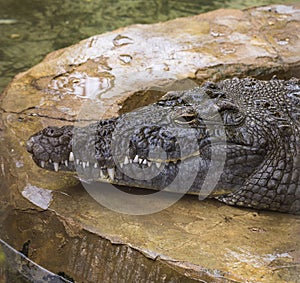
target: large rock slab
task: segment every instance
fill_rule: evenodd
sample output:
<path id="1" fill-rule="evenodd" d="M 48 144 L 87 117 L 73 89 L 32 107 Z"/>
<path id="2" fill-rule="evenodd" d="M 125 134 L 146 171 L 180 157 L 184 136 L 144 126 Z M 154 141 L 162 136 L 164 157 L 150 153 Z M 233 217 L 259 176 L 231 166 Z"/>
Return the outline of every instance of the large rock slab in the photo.
<path id="1" fill-rule="evenodd" d="M 23 243 L 31 238 L 30 258 L 55 272 L 63 271 L 79 281 L 90 282 L 214 282 L 297 282 L 299 273 L 300 221 L 298 216 L 233 208 L 213 201 L 200 202 L 194 197 L 186 197 L 167 209 L 152 215 L 138 216 L 118 214 L 101 206 L 86 193 L 72 174 L 48 172 L 37 167 L 26 152 L 25 142 L 32 133 L 46 126 L 70 124 L 80 120 L 89 121 L 104 117 L 110 117 L 155 100 L 169 89 L 188 88 L 207 79 L 218 80 L 226 77 L 251 75 L 267 79 L 274 74 L 282 76 L 300 76 L 300 41 L 298 33 L 300 29 L 300 4 L 264 7 L 242 11 L 234 10 L 221 10 L 197 16 L 151 25 L 136 25 L 92 37 L 75 45 L 49 54 L 44 61 L 24 73 L 18 75 L 1 95 L 0 148 L 1 203 L 2 237 L 19 250 Z M 167 201 L 163 199 L 153 199 L 156 203 Z M 55 250 L 58 257 L 49 256 Z"/>

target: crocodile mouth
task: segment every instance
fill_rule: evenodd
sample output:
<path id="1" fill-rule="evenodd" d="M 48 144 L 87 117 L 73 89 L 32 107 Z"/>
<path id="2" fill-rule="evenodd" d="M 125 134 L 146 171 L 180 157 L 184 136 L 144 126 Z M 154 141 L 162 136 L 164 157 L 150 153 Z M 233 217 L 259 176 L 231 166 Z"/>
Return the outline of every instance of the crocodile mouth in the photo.
<path id="1" fill-rule="evenodd" d="M 44 169 L 57 172 L 60 171 L 66 171 L 77 172 L 82 180 L 90 181 L 91 180 L 95 181 L 98 180 L 110 182 L 116 182 L 122 179 L 119 178 L 125 170 L 125 168 L 131 166 L 133 171 L 135 167 L 141 169 L 153 168 L 153 171 L 163 169 L 167 170 L 172 167 L 173 169 L 178 167 L 182 163 L 193 158 L 200 158 L 200 152 L 196 151 L 188 155 L 177 158 L 164 159 L 160 158 L 142 157 L 136 154 L 134 157 L 126 156 L 122 158 L 118 157 L 109 162 L 110 165 L 104 163 L 106 161 L 90 160 L 77 158 L 73 151 L 64 152 L 64 156 L 67 157 L 62 160 L 52 160 L 51 158 L 42 160 L 38 158 L 34 155 L 36 144 L 34 146 L 32 138 L 27 141 L 27 150 L 33 154 L 32 158 L 38 166 Z"/>
<path id="2" fill-rule="evenodd" d="M 68 168 L 75 168 L 78 178 L 85 183 L 92 183 L 96 182 L 107 183 L 117 185 L 156 190 L 162 190 L 180 193 L 185 189 L 185 185 L 178 186 L 177 176 L 179 175 L 179 171 L 184 171 L 184 179 L 182 179 L 181 184 L 187 184 L 186 180 L 191 174 L 189 168 L 194 167 L 193 172 L 199 172 L 201 166 L 203 171 L 208 168 L 208 164 L 207 160 L 201 159 L 199 153 L 195 152 L 193 155 L 187 156 L 180 159 L 165 160 L 159 159 L 150 159 L 142 158 L 137 155 L 133 158 L 126 156 L 112 166 L 99 166 L 98 162 L 93 162 L 79 160 L 77 159 L 68 162 Z M 60 170 L 67 168 L 65 163 L 62 162 Z M 71 151 L 70 155 L 72 160 L 74 155 Z M 195 190 L 194 195 L 199 193 Z M 197 163 L 192 166 L 193 163 Z"/>
<path id="3" fill-rule="evenodd" d="M 168 186 L 176 177 L 179 171 L 183 168 L 187 171 L 186 175 L 188 176 L 188 170 L 193 167 L 194 172 L 205 170 L 208 168 L 209 160 L 209 140 L 202 140 L 201 146 L 190 151 L 183 156 L 176 146 L 177 151 L 169 152 L 163 156 L 147 154 L 131 150 L 125 155 L 122 151 L 115 155 L 110 152 L 106 158 L 98 157 L 94 142 L 89 143 L 85 140 L 73 145 L 75 143 L 74 130 L 73 126 L 65 126 L 60 128 L 54 127 L 49 127 L 34 135 L 27 142 L 27 150 L 32 154 L 32 158 L 39 167 L 52 171 L 69 171 L 76 172 L 76 176 L 82 181 L 89 183 L 94 182 L 104 182 L 121 185 L 154 189 L 162 189 Z"/>
<path id="4" fill-rule="evenodd" d="M 117 151 L 114 155 L 112 151 L 105 150 L 106 158 L 99 153 L 99 146 L 105 144 L 105 137 L 100 141 L 98 135 L 90 135 L 88 139 L 84 132 L 80 134 L 76 137 L 73 126 L 65 126 L 61 128 L 53 127 L 47 128 L 29 138 L 27 142 L 27 149 L 32 155 L 33 160 L 38 166 L 51 171 L 67 171 L 76 172 L 75 176 L 85 183 L 103 182 L 121 186 L 160 190 L 182 193 L 192 178 L 192 184 L 189 189 L 189 194 L 198 194 L 211 166 L 221 165 L 222 170 L 227 158 L 230 166 L 236 166 L 236 172 L 238 172 L 242 166 L 246 166 L 249 172 L 259 163 L 262 158 L 258 148 L 244 144 L 238 144 L 223 140 L 221 136 L 206 136 L 195 143 L 193 148 L 187 151 L 180 151 L 181 147 L 172 147 L 173 151 L 169 151 L 164 155 L 152 155 L 150 148 L 147 152 L 140 150 Z M 250 162 L 248 165 L 240 164 L 234 152 L 240 152 L 242 155 L 243 150 L 245 156 L 249 156 L 244 161 Z M 214 195 L 219 195 L 231 190 L 221 187 L 214 191 Z M 112 141 L 111 134 L 107 140 Z M 239 185 L 243 180 L 238 180 Z M 233 171 L 235 167 L 229 167 Z M 88 128 L 83 130 L 89 132 Z M 119 140 L 123 140 L 122 135 Z M 230 156 L 231 149 L 233 154 Z M 170 187 L 171 183 L 174 187 Z"/>

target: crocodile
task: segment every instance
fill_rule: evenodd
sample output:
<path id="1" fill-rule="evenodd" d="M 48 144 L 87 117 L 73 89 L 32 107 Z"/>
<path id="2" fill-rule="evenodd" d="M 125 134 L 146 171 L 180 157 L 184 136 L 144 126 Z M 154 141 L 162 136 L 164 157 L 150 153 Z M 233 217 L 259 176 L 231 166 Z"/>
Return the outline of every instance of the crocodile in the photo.
<path id="1" fill-rule="evenodd" d="M 271 80 L 261 80 L 249 77 L 228 79 L 217 82 L 207 82 L 200 86 L 189 90 L 168 92 L 160 99 L 154 103 L 110 119 L 103 119 L 85 126 L 67 125 L 61 127 L 49 126 L 31 136 L 27 142 L 27 149 L 36 164 L 45 169 L 57 171 L 76 171 L 81 178 L 87 181 L 104 181 L 118 185 L 161 190 L 168 188 L 173 191 L 199 195 L 206 181 L 216 180 L 207 196 L 230 205 L 298 214 L 300 213 L 300 145 L 299 141 L 300 105 L 300 79 L 281 80 L 274 76 Z"/>

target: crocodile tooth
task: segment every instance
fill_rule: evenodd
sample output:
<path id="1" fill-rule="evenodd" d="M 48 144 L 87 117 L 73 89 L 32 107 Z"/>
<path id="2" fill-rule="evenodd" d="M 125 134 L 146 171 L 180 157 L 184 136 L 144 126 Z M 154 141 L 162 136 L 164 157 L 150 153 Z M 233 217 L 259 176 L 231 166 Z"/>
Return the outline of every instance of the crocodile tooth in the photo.
<path id="1" fill-rule="evenodd" d="M 96 163 L 94 163 L 94 168 L 97 168 L 98 166 L 98 164 Z"/>
<path id="2" fill-rule="evenodd" d="M 162 163 L 157 162 L 155 163 L 157 168 L 160 168 L 161 164 Z"/>
<path id="3" fill-rule="evenodd" d="M 89 161 L 86 162 L 86 167 L 89 167 L 90 163 L 89 165 Z"/>
<path id="4" fill-rule="evenodd" d="M 69 160 L 70 162 L 74 162 L 74 155 L 72 151 L 71 151 L 69 155 Z"/>
<path id="5" fill-rule="evenodd" d="M 65 160 L 64 162 L 66 167 L 68 167 L 68 160 Z"/>
<path id="6" fill-rule="evenodd" d="M 148 161 L 148 167 L 151 167 L 152 163 L 153 162 Z"/>
<path id="7" fill-rule="evenodd" d="M 139 158 L 139 164 L 142 164 L 143 163 L 143 159 L 141 158 Z"/>
<path id="8" fill-rule="evenodd" d="M 79 165 L 80 161 L 79 159 L 76 159 L 76 164 Z"/>
<path id="9" fill-rule="evenodd" d="M 127 156 L 125 156 L 124 163 L 124 165 L 130 164 L 128 163 L 130 162 Z"/>
<path id="10" fill-rule="evenodd" d="M 59 164 L 60 163 L 54 162 L 54 169 L 57 173 L 59 169 Z"/>
<path id="11" fill-rule="evenodd" d="M 149 164 L 148 163 L 148 162 L 145 158 L 142 163 L 145 165 Z"/>
<path id="12" fill-rule="evenodd" d="M 108 174 L 111 180 L 114 180 L 115 170 L 114 168 L 109 168 L 107 169 L 108 173 Z"/>
<path id="13" fill-rule="evenodd" d="M 43 169 L 45 165 L 45 161 L 41 161 L 41 164 L 40 164 Z"/>
<path id="14" fill-rule="evenodd" d="M 50 158 L 48 162 L 51 163 L 52 163 L 52 160 Z"/>
<path id="15" fill-rule="evenodd" d="M 139 159 L 139 158 L 137 154 L 133 160 L 133 163 L 138 163 Z"/>
<path id="16" fill-rule="evenodd" d="M 86 162 L 82 162 L 82 166 L 84 170 L 86 166 Z"/>
<path id="17" fill-rule="evenodd" d="M 123 168 L 124 165 L 121 161 L 119 164 L 120 168 Z"/>

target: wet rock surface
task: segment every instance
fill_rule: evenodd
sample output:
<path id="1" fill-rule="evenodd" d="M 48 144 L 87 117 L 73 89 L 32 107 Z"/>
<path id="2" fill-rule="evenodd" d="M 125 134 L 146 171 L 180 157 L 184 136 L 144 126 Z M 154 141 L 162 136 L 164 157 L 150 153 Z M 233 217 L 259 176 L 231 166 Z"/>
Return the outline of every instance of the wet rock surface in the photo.
<path id="1" fill-rule="evenodd" d="M 50 172 L 37 168 L 26 151 L 25 142 L 31 134 L 49 125 L 60 126 L 82 120 L 86 122 L 117 115 L 155 100 L 169 90 L 187 89 L 206 80 L 217 80 L 229 77 L 250 75 L 266 79 L 275 74 L 287 78 L 300 75 L 300 41 L 298 33 L 300 26 L 300 5 L 279 5 L 242 11 L 234 10 L 221 10 L 193 17 L 179 19 L 160 24 L 132 26 L 101 35 L 94 36 L 75 45 L 49 54 L 44 61 L 24 73 L 18 75 L 1 96 L 0 128 L 1 224 L 1 237 L 17 249 L 30 239 L 29 258 L 56 273 L 64 272 L 80 282 L 200 282 L 298 282 L 300 258 L 300 216 L 233 208 L 210 200 L 200 202 L 196 197 L 187 196 L 172 206 L 156 214 L 143 216 L 131 216 L 116 213 L 101 206 L 92 199 L 72 174 Z M 153 197 L 156 203 L 166 201 Z"/>

